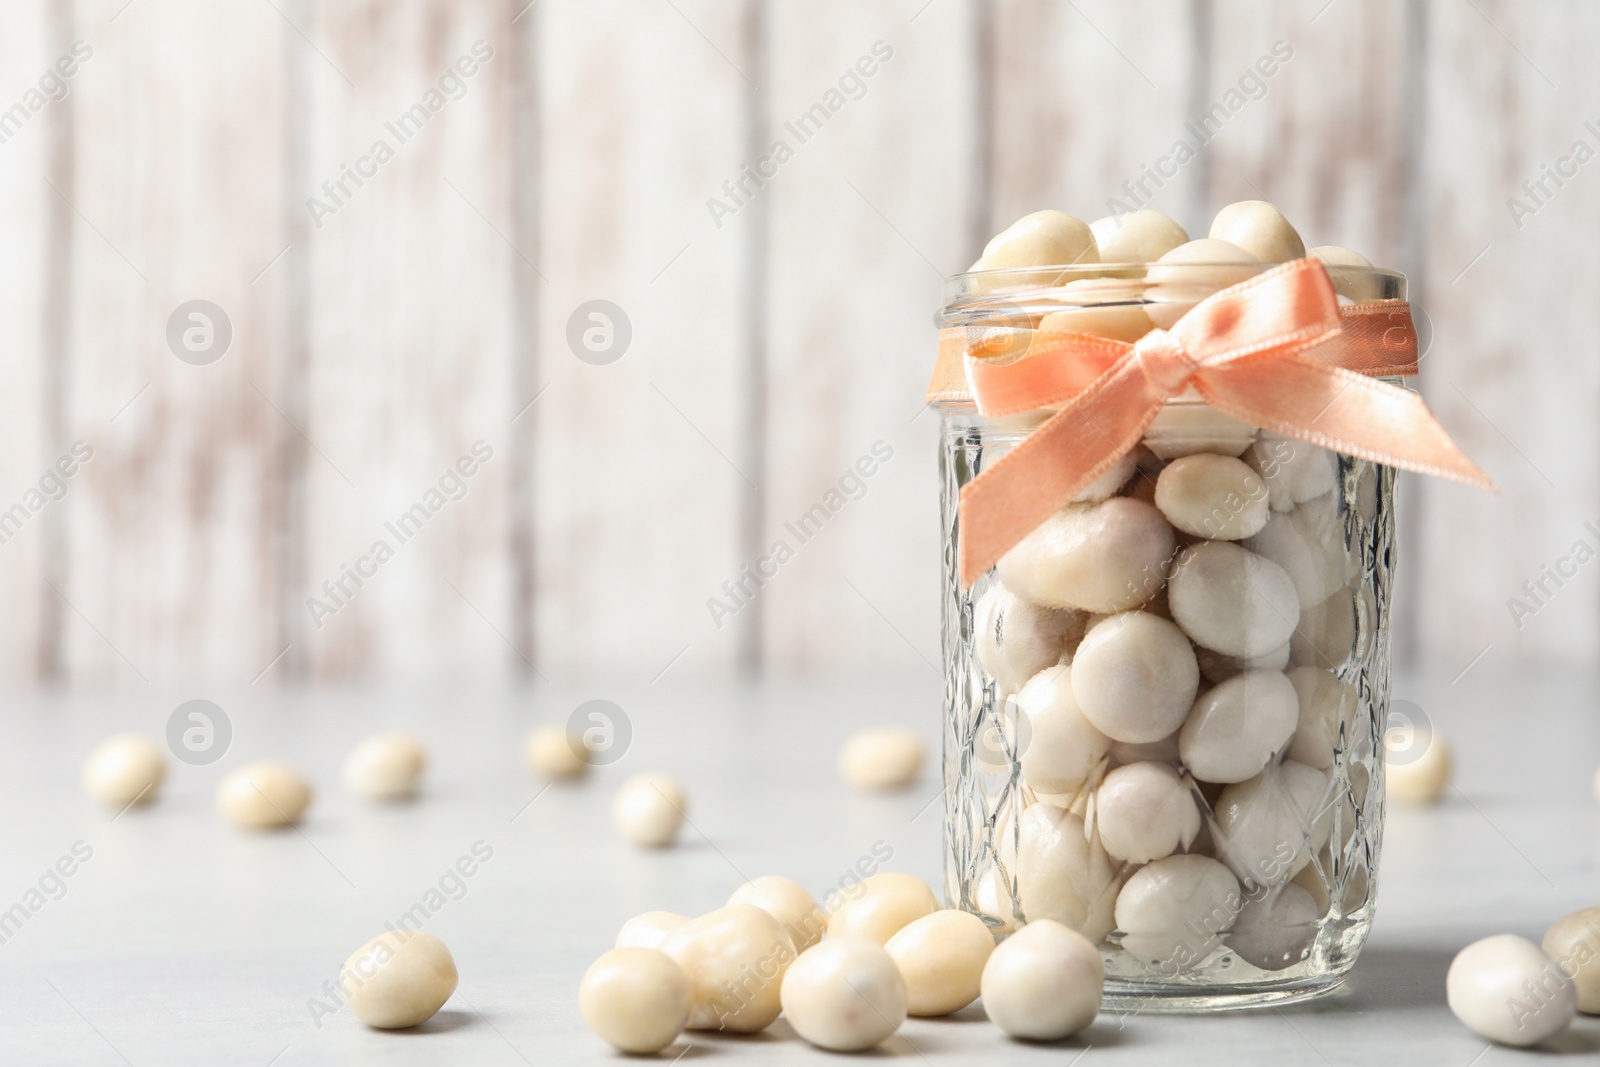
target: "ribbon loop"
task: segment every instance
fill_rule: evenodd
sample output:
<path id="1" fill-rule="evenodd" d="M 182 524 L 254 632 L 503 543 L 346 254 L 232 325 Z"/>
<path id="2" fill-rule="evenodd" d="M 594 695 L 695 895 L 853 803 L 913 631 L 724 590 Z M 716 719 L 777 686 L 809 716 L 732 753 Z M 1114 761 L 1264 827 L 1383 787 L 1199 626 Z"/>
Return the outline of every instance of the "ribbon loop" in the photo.
<path id="1" fill-rule="evenodd" d="M 1185 349 L 1179 338 L 1166 330 L 1154 329 L 1133 345 L 1132 357 L 1137 360 L 1146 379 L 1153 387 L 1168 396 L 1175 396 L 1187 386 L 1199 366 Z"/>

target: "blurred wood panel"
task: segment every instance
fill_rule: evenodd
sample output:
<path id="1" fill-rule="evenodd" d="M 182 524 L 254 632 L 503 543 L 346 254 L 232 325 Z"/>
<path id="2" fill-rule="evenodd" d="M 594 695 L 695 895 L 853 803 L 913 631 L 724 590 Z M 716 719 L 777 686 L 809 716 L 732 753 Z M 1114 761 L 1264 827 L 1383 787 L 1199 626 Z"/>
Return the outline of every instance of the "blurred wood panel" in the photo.
<path id="1" fill-rule="evenodd" d="M 38 80 L 50 72 L 57 57 L 51 49 L 60 35 L 52 34 L 47 0 L 31 0 L 0 6 L 0 69 L 7 73 L 0 94 L 0 258 L 0 352 L 6 371 L 6 388 L 0 392 L 0 601 L 8 607 L 0 616 L 0 686 L 15 688 L 38 680 L 45 667 L 43 641 L 50 637 L 40 615 L 49 609 L 43 567 L 53 539 L 59 541 L 61 502 L 44 503 L 38 482 L 53 461 L 49 362 L 44 358 L 53 319 L 64 326 L 64 317 L 50 299 L 65 282 L 60 273 L 62 248 L 51 245 L 52 228 L 61 212 L 69 212 L 44 179 L 69 168 L 51 167 L 55 138 L 69 132 L 66 98 L 49 101 Z M 24 114 L 11 110 L 20 102 Z"/>
<path id="2" fill-rule="evenodd" d="M 1424 480 L 1419 538 L 1420 652 L 1425 659 L 1463 668 L 1485 648 L 1483 665 L 1563 659 L 1592 661 L 1600 644 L 1600 586 L 1589 562 L 1557 584 L 1543 575 L 1584 540 L 1593 554 L 1600 539 L 1585 523 L 1600 523 L 1600 366 L 1595 339 L 1600 311 L 1593 297 L 1600 284 L 1600 189 L 1592 160 L 1580 168 L 1570 159 L 1577 141 L 1600 153 L 1600 72 L 1591 45 L 1600 29 L 1600 9 L 1576 0 L 1529 6 L 1480 0 L 1475 4 L 1429 3 L 1425 177 L 1427 241 L 1420 298 L 1438 330 L 1433 352 L 1424 363 L 1423 390 L 1449 429 L 1502 487 L 1497 496 Z M 1509 603 L 1513 597 L 1537 611 L 1515 623 Z M 1578 169 L 1557 187 L 1543 168 Z M 1530 596 L 1522 583 L 1543 581 L 1544 593 Z M 1513 218 L 1512 197 L 1533 211 Z M 1529 194 L 1522 183 L 1542 181 L 1545 189 Z"/>
<path id="3" fill-rule="evenodd" d="M 74 216 L 67 439 L 82 438 L 94 451 L 67 500 L 70 523 L 62 637 L 67 672 L 74 681 L 125 685 L 173 679 L 254 677 L 278 652 L 275 605 L 281 591 L 276 555 L 283 481 L 276 444 L 289 429 L 267 400 L 277 391 L 277 278 L 261 273 L 279 252 L 278 208 L 284 197 L 277 132 L 284 125 L 280 42 L 289 29 L 271 6 L 175 0 L 121 11 L 116 3 L 80 4 L 77 31 L 95 50 L 75 79 Z M 215 302 L 231 323 L 231 342 L 223 358 L 204 367 L 182 362 L 168 345 L 168 320 L 180 305 L 195 298 Z"/>
<path id="4" fill-rule="evenodd" d="M 742 347 L 748 212 L 720 220 L 706 206 L 746 164 L 745 120 L 752 91 L 751 5 L 700 1 L 601 5 L 545 0 L 528 14 L 536 19 L 541 120 L 539 400 L 525 417 L 533 420 L 535 645 L 542 671 L 552 676 L 653 678 L 671 665 L 673 672 L 728 673 L 738 657 L 738 617 L 713 624 L 706 602 L 738 574 L 741 507 L 757 478 L 739 449 L 748 373 Z M 589 301 L 607 301 L 621 309 L 632 335 L 625 350 L 605 322 L 589 318 Z M 582 332 L 597 329 L 594 353 L 581 346 Z M 568 336 L 575 328 L 581 347 L 595 362 L 580 359 Z"/>
<path id="5" fill-rule="evenodd" d="M 940 305 L 943 277 L 966 267 L 974 182 L 973 153 L 980 140 L 969 103 L 978 88 L 976 4 L 948 3 L 925 8 L 841 3 L 774 6 L 770 31 L 772 54 L 765 119 L 770 139 L 793 150 L 765 191 L 771 214 L 769 260 L 764 555 L 780 545 L 794 553 L 759 594 L 764 626 L 763 663 L 776 670 L 922 668 L 938 660 L 940 545 L 936 477 L 937 416 L 919 409 L 936 340 L 932 317 Z"/>
<path id="6" fill-rule="evenodd" d="M 306 33 L 318 54 L 303 56 L 308 88 L 306 171 L 296 177 L 306 216 L 305 245 L 288 253 L 309 257 L 306 588 L 293 591 L 313 677 L 403 677 L 507 673 L 526 653 L 508 646 L 515 612 L 507 532 L 512 467 L 514 262 L 523 251 L 508 242 L 512 187 L 510 17 L 502 1 L 318 4 Z"/>

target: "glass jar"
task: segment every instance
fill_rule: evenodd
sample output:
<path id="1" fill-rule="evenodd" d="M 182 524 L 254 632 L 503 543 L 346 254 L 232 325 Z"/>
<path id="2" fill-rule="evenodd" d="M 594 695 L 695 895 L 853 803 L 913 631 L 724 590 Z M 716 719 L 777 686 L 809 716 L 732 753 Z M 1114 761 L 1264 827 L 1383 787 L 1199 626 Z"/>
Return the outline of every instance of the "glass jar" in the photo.
<path id="1" fill-rule="evenodd" d="M 984 418 L 957 383 L 940 398 L 944 585 L 946 898 L 1004 935 L 1033 919 L 1052 918 L 1074 927 L 1100 947 L 1106 966 L 1106 1007 L 1132 1011 L 1199 1011 L 1280 1002 L 1328 993 L 1350 970 L 1371 926 L 1383 809 L 1382 725 L 1389 696 L 1389 598 L 1394 557 L 1393 469 L 1249 427 L 1210 408 L 1191 390 L 1167 402 L 1131 454 L 1016 547 L 967 591 L 960 586 L 957 511 L 960 490 L 1055 412 Z M 945 346 L 985 341 L 987 353 L 1021 355 L 1038 331 L 1060 328 L 1132 341 L 1156 325 L 1167 327 L 1198 300 L 1271 265 L 1060 267 L 975 273 L 952 278 L 938 323 Z M 1404 276 L 1376 269 L 1333 268 L 1341 303 L 1405 299 Z"/>

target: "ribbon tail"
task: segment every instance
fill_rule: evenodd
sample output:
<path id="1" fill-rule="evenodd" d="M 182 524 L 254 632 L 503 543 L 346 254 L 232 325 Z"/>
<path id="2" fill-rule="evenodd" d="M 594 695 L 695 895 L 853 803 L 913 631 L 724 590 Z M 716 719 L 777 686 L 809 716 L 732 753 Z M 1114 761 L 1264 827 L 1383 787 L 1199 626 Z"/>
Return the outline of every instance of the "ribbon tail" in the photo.
<path id="1" fill-rule="evenodd" d="M 1112 466 L 1136 445 L 1167 398 L 1146 378 L 1140 358 L 1129 358 L 1119 363 L 994 464 L 961 488 L 959 510 L 959 560 L 962 589 L 970 589 L 1003 555 Z"/>
<path id="2" fill-rule="evenodd" d="M 1495 488 L 1493 481 L 1457 447 L 1416 393 L 1334 365 L 1307 352 L 1282 355 L 1269 361 L 1246 360 L 1204 367 L 1195 377 L 1195 388 L 1210 405 L 1231 416 L 1286 436 L 1389 466 L 1429 474 L 1480 487 Z"/>

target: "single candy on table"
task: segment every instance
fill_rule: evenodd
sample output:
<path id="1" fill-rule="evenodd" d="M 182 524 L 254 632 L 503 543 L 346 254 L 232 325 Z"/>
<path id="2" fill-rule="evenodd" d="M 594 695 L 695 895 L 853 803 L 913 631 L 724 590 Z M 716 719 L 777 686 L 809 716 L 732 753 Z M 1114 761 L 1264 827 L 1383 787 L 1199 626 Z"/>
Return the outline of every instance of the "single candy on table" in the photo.
<path id="1" fill-rule="evenodd" d="M 907 986 L 907 1013 L 914 1016 L 941 1016 L 960 1010 L 978 997 L 983 969 L 995 946 L 994 937 L 985 922 L 968 911 L 947 908 L 925 916 L 905 926 L 886 943 L 885 948 L 898 967 Z"/>
<path id="2" fill-rule="evenodd" d="M 1213 687 L 1197 699 L 1179 734 L 1180 759 L 1196 778 L 1211 783 L 1238 783 L 1257 775 L 1294 734 L 1299 721 L 1298 698 L 1294 684 L 1280 671 L 1248 670 Z"/>
<path id="3" fill-rule="evenodd" d="M 907 1016 L 907 986 L 897 965 L 882 945 L 868 938 L 847 935 L 832 937 L 801 954 L 782 977 L 781 996 L 783 1013 L 800 1036 L 812 1044 L 832 1051 L 860 1051 L 876 1046 L 896 1032 Z"/>
<path id="4" fill-rule="evenodd" d="M 1044 919 L 1030 922 L 995 948 L 984 968 L 981 981 L 982 1002 L 987 1016 L 1009 1035 L 1026 1040 L 1055 1041 L 1083 1031 L 1096 1017 L 1104 983 L 1104 966 L 1096 946 L 1079 933 L 1059 923 Z"/>
<path id="5" fill-rule="evenodd" d="M 1300 600 L 1290 575 L 1274 561 L 1230 542 L 1202 542 L 1180 551 L 1169 582 L 1169 602 L 1175 621 L 1195 643 L 1225 654 L 1243 657 L 1264 656 L 1288 642 L 1300 618 Z"/>
<path id="6" fill-rule="evenodd" d="M 457 969 L 449 950 L 438 937 L 422 931 L 388 931 L 375 937 L 360 948 L 344 963 L 338 984 L 354 1014 L 370 1026 L 382 1029 L 396 1029 L 417 1026 L 433 1017 L 455 991 L 458 979 Z"/>
<path id="7" fill-rule="evenodd" d="M 1241 908 L 1240 884 L 1228 868 L 1210 857 L 1188 854 L 1165 857 L 1135 871 L 1118 896 L 1115 909 L 1115 923 L 1122 932 L 1122 947 L 1147 967 L 1169 977 L 1201 963 L 1220 943 Z"/>
<path id="8" fill-rule="evenodd" d="M 219 785 L 216 794 L 218 806 L 229 820 L 242 827 L 257 829 L 285 827 L 296 823 L 309 805 L 313 795 L 310 784 L 292 767 L 277 761 L 258 761 L 238 768 L 226 776 Z"/>
<path id="9" fill-rule="evenodd" d="M 542 726 L 531 731 L 524 740 L 523 755 L 526 765 L 537 774 L 551 779 L 568 779 L 582 776 L 589 768 L 588 752 L 580 742 L 575 744 L 564 729 L 554 726 Z"/>
<path id="10" fill-rule="evenodd" d="M 1187 782 L 1167 763 L 1135 762 L 1109 771 L 1095 794 L 1096 826 L 1107 853 L 1113 858 L 1133 863 L 1147 863 L 1189 847 L 1201 827 L 1200 812 Z"/>
<path id="11" fill-rule="evenodd" d="M 899 872 L 882 872 L 866 879 L 851 893 L 845 894 L 845 900 L 828 919 L 827 936 L 862 936 L 884 945 L 898 931 L 916 920 L 939 910 L 938 901 L 925 883 L 914 876 Z"/>
<path id="12" fill-rule="evenodd" d="M 1153 598 L 1163 583 L 1163 567 L 1170 558 L 1175 544 L 1172 529 L 1154 506 L 1130 498 L 1116 496 L 1096 504 L 1074 504 L 1054 513 L 1001 558 L 998 565 L 1001 581 L 1016 594 L 1038 604 L 1101 613 L 1129 610 Z"/>
<path id="13" fill-rule="evenodd" d="M 1303 241 L 1294 228 L 1277 208 L 1265 201 L 1251 200 L 1233 203 L 1222 208 L 1214 218 L 1208 236 L 1229 242 L 1245 250 L 1262 262 L 1279 263 L 1304 257 L 1306 253 Z"/>
<path id="14" fill-rule="evenodd" d="M 668 935 L 689 921 L 690 917 L 667 911 L 649 911 L 633 917 L 623 924 L 618 933 L 615 944 L 615 948 L 658 948 Z"/>
<path id="15" fill-rule="evenodd" d="M 782 876 L 768 875 L 757 877 L 738 887 L 726 903 L 753 905 L 769 913 L 784 927 L 797 951 L 803 951 L 821 940 L 828 923 L 821 909 L 806 889 L 797 882 Z"/>
<path id="16" fill-rule="evenodd" d="M 154 799 L 165 776 L 165 760 L 159 749 L 144 738 L 134 735 L 118 735 L 107 739 L 93 750 L 85 762 L 81 778 L 84 789 L 97 800 L 118 807 L 147 803 Z"/>
<path id="17" fill-rule="evenodd" d="M 1071 668 L 1071 689 L 1086 719 L 1113 740 L 1139 743 L 1156 741 L 1176 731 L 1183 722 L 1195 698 L 1200 675 L 1190 643 L 1175 623 L 1144 612 L 1130 612 L 1113 616 L 1091 628 L 1080 645 Z"/>
<path id="18" fill-rule="evenodd" d="M 1592 1015 L 1600 1014 L 1600 906 L 1585 908 L 1565 916 L 1549 928 L 1542 941 L 1542 950 L 1560 965 L 1563 971 L 1573 980 L 1577 1009 L 1581 1012 Z"/>
<path id="19" fill-rule="evenodd" d="M 673 1043 L 685 1027 L 691 1006 L 692 994 L 689 978 L 674 960 L 662 952 L 649 948 L 616 948 L 602 955 L 584 974 L 579 991 L 579 1008 L 586 1022 L 597 1035 L 622 1052 L 639 1055 L 653 1054 Z"/>
<path id="20" fill-rule="evenodd" d="M 1385 768 L 1386 798 L 1403 803 L 1419 805 L 1432 804 L 1441 799 L 1450 786 L 1453 763 L 1449 745 L 1436 728 L 1426 734 L 1411 733 L 1409 746 L 1422 746 L 1420 752 L 1412 748 L 1386 748 Z"/>
<path id="21" fill-rule="evenodd" d="M 687 1024 L 688 1029 L 723 1029 L 746 1034 L 766 1029 L 780 1014 L 779 980 L 796 956 L 791 940 L 776 919 L 762 909 L 749 905 L 729 905 L 694 919 L 677 928 L 660 943 L 659 950 L 672 958 L 688 977 L 693 995 Z M 752 974 L 761 976 L 760 981 L 751 981 Z"/>
<path id="22" fill-rule="evenodd" d="M 873 790 L 885 790 L 902 788 L 914 781 L 921 770 L 925 756 L 923 743 L 916 733 L 907 729 L 886 727 L 862 730 L 849 737 L 839 756 L 839 773 L 847 783 L 858 788 Z"/>
<path id="23" fill-rule="evenodd" d="M 1066 794 L 1076 791 L 1089 777 L 1106 753 L 1112 741 L 1086 718 L 1073 693 L 1070 667 L 1061 665 L 1039 672 L 1018 694 L 1015 702 L 1028 723 L 1025 744 L 1019 739 L 1021 775 L 1025 784 L 1037 791 L 1049 794 Z"/>
<path id="24" fill-rule="evenodd" d="M 375 800 L 395 800 L 415 796 L 427 761 L 425 749 L 417 739 L 404 734 L 388 734 L 370 738 L 360 743 L 346 759 L 340 774 L 345 787 L 356 795 Z"/>
<path id="25" fill-rule="evenodd" d="M 1483 1037 L 1504 1045 L 1523 1047 L 1537 1045 L 1566 1030 L 1574 1020 L 1577 1011 L 1574 985 L 1558 964 L 1532 942 L 1514 935 L 1504 934 L 1484 938 L 1462 949 L 1451 963 L 1446 980 L 1447 1002 L 1452 1012 L 1467 1027 Z"/>
<path id="26" fill-rule="evenodd" d="M 675 840 L 685 817 L 687 801 L 682 789 L 672 778 L 656 773 L 643 773 L 634 776 L 624 783 L 613 800 L 612 813 L 614 826 L 625 839 L 640 847 L 665 847 Z"/>
<path id="27" fill-rule="evenodd" d="M 1101 263 L 1146 263 L 1155 261 L 1173 249 L 1188 242 L 1190 236 L 1177 222 L 1157 211 L 1144 209 L 1100 218 L 1090 223 L 1090 229 L 1095 238 Z"/>

